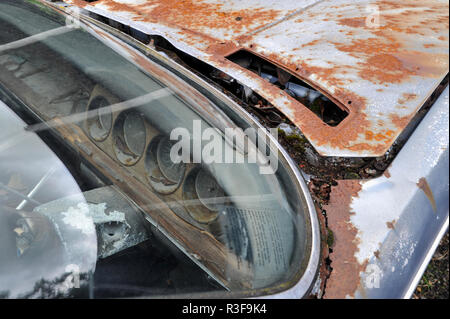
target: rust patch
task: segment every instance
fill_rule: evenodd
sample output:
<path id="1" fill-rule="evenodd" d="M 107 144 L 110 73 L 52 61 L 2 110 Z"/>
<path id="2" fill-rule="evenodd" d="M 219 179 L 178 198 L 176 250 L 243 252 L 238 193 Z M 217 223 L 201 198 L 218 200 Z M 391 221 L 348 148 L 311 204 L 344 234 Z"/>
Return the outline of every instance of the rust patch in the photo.
<path id="1" fill-rule="evenodd" d="M 335 67 L 329 68 L 313 66 L 309 65 L 303 61 L 302 61 L 297 64 L 291 65 L 290 69 L 301 77 L 305 78 L 309 78 L 313 75 L 322 80 L 330 84 L 330 86 L 344 86 L 345 82 L 335 75 L 345 73 L 347 68 L 351 68 L 352 66 Z M 279 57 L 275 55 L 272 55 L 268 57 L 274 61 L 279 60 Z M 304 45 L 305 46 L 310 46 L 315 45 L 314 40 L 311 42 Z M 289 63 L 286 64 L 289 66 Z M 315 40 L 316 41 L 320 40 Z"/>
<path id="2" fill-rule="evenodd" d="M 89 3 L 83 0 L 65 0 L 65 2 L 72 4 L 78 7 L 83 8 L 90 4 Z"/>
<path id="3" fill-rule="evenodd" d="M 383 174 L 386 178 L 390 178 L 391 176 L 391 175 L 388 169 L 386 169 Z"/>
<path id="4" fill-rule="evenodd" d="M 303 47 L 310 46 L 314 46 L 320 42 L 320 41 L 321 40 L 318 39 L 314 40 L 305 44 L 303 44 Z"/>
<path id="5" fill-rule="evenodd" d="M 374 256 L 378 259 L 379 259 L 380 252 L 381 251 L 377 250 L 374 252 Z"/>
<path id="6" fill-rule="evenodd" d="M 422 179 L 421 177 L 417 183 L 417 186 L 423 191 L 429 200 L 430 202 L 434 212 L 436 212 L 437 209 L 435 200 L 431 189 L 427 181 L 423 176 Z"/>
<path id="7" fill-rule="evenodd" d="M 367 262 L 362 265 L 356 259 L 355 254 L 358 250 L 358 231 L 350 221 L 351 211 L 350 206 L 353 197 L 357 197 L 361 187 L 360 182 L 355 180 L 343 180 L 338 182 L 338 185 L 333 187 L 328 205 L 323 206 L 327 213 L 328 223 L 334 234 L 334 244 L 333 251 L 330 255 L 332 262 L 331 266 L 333 269 L 327 283 L 327 288 L 325 292 L 324 298 L 344 298 L 347 296 L 353 296 L 360 283 L 360 272 L 364 272 Z"/>
<path id="8" fill-rule="evenodd" d="M 202 36 L 207 37 L 203 31 L 208 28 L 215 29 L 222 27 L 231 33 L 250 31 L 252 27 L 258 27 L 276 19 L 282 15 L 281 10 L 257 8 L 238 10 L 231 10 L 226 7 L 224 3 L 209 3 L 205 1 L 197 0 L 148 0 L 141 4 L 129 4 L 117 2 L 113 0 L 99 0 L 92 4 L 96 6 L 106 7 L 110 12 L 128 12 L 136 15 L 131 19 L 135 21 L 160 23 L 171 27 L 176 26 L 187 33 L 193 32 L 202 34 Z M 86 2 L 78 0 L 68 0 L 67 2 L 72 1 L 85 6 Z"/>
<path id="9" fill-rule="evenodd" d="M 413 100 L 417 98 L 417 95 L 412 93 L 403 93 L 402 98 L 398 100 L 398 104 L 405 104 L 405 103 Z"/>
<path id="10" fill-rule="evenodd" d="M 374 36 L 367 39 L 353 39 L 350 44 L 340 43 L 333 43 L 337 49 L 361 60 L 359 64 L 359 75 L 363 78 L 376 84 L 381 83 L 400 83 L 408 80 L 411 76 L 418 75 L 428 77 L 436 77 L 441 75 L 443 66 L 448 66 L 448 54 L 441 55 L 428 52 L 412 51 L 406 48 L 407 40 L 406 35 L 418 34 L 431 37 L 430 30 L 434 32 L 441 32 L 442 28 L 448 29 L 448 4 L 427 1 L 415 2 L 409 0 L 393 1 L 380 0 L 376 2 L 381 11 L 381 22 L 379 27 L 371 28 L 366 26 L 365 17 L 346 18 L 337 20 L 338 24 L 355 28 L 363 28 Z M 431 48 L 436 44 L 425 44 L 424 48 Z M 428 14 L 424 14 L 423 7 L 429 7 Z M 435 31 L 429 26 L 440 25 Z M 441 36 L 439 41 L 443 41 Z"/>
<path id="11" fill-rule="evenodd" d="M 401 117 L 394 113 L 393 113 L 389 116 L 392 122 L 397 128 L 402 129 L 407 126 L 407 125 L 412 117 L 411 115 L 409 116 L 407 116 Z"/>
<path id="12" fill-rule="evenodd" d="M 351 92 L 344 89 L 337 89 L 332 96 L 327 94 L 337 105 L 346 110 L 350 110 L 349 114 L 337 127 L 332 127 L 327 125 L 305 106 L 285 92 L 261 78 L 255 77 L 251 71 L 234 64 L 225 59 L 216 61 L 221 67 L 226 68 L 232 67 L 239 70 L 239 72 L 248 74 L 252 76 L 253 80 L 258 85 L 255 91 L 261 94 L 271 103 L 276 106 L 294 123 L 301 129 L 303 133 L 320 146 L 325 145 L 335 148 L 345 148 L 356 151 L 361 151 L 369 149 L 375 152 L 382 152 L 387 145 L 381 144 L 372 145 L 367 143 L 359 143 L 355 142 L 361 134 L 363 137 L 369 128 L 370 130 L 370 122 L 366 119 L 366 115 L 363 111 L 366 107 L 367 103 L 366 99 Z M 336 71 L 324 68 L 314 67 L 307 66 L 305 62 L 298 65 L 289 65 L 289 69 L 294 73 L 301 74 L 300 78 L 304 79 L 313 73 L 329 80 L 333 82 L 333 75 Z M 387 144 L 393 136 L 390 132 L 386 132 L 388 136 L 379 134 L 375 136 L 379 140 L 386 140 Z M 284 105 L 277 105 L 277 100 L 281 97 L 286 98 Z M 308 83 L 324 92 L 327 91 L 315 85 Z"/>
<path id="13" fill-rule="evenodd" d="M 394 56 L 389 54 L 383 53 L 369 57 L 365 63 L 359 63 L 364 68 L 359 73 L 362 78 L 375 83 L 398 83 L 402 81 L 405 77 L 411 76 L 415 74 L 415 72 L 404 67 L 402 63 L 398 58 Z"/>
<path id="14" fill-rule="evenodd" d="M 391 229 L 395 229 L 396 220 L 394 220 L 386 222 L 387 228 Z"/>
<path id="15" fill-rule="evenodd" d="M 357 28 L 358 27 L 364 27 L 366 24 L 366 17 L 356 17 L 354 18 L 345 18 L 338 20 L 338 24 L 345 26 L 353 27 Z"/>
<path id="16" fill-rule="evenodd" d="M 336 90 L 334 96 L 341 101 L 346 101 L 348 108 L 356 111 L 351 113 L 336 127 L 329 127 L 324 123 L 315 119 L 315 115 L 305 107 L 304 109 L 289 105 L 287 106 L 291 111 L 286 113 L 293 113 L 294 115 L 290 120 L 299 125 L 305 135 L 309 136 L 318 146 L 326 145 L 333 148 L 344 148 L 356 151 L 360 151 L 370 149 L 375 151 L 379 151 L 385 148 L 384 144 L 370 145 L 367 143 L 359 143 L 355 142 L 359 137 L 359 135 L 374 134 L 368 130 L 370 127 L 370 123 L 367 119 L 365 113 L 360 110 L 365 110 L 366 104 L 366 99 L 343 89 L 341 90 Z"/>

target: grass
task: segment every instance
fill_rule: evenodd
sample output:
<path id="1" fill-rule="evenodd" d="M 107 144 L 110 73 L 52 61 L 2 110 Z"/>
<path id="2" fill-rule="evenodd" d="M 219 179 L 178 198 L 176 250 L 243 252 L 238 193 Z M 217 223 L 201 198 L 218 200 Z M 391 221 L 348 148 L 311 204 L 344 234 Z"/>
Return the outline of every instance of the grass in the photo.
<path id="1" fill-rule="evenodd" d="M 425 272 L 415 292 L 412 297 L 414 299 L 449 299 L 449 233 L 447 232 L 444 236 Z"/>

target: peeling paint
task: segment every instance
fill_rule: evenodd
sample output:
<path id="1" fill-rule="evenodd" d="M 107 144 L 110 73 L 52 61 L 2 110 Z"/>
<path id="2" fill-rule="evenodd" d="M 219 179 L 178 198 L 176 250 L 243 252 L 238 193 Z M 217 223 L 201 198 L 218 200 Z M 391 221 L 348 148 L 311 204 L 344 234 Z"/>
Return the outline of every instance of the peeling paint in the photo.
<path id="1" fill-rule="evenodd" d="M 382 298 L 409 298 L 421 276 L 421 269 L 425 269 L 427 263 L 433 254 L 430 242 L 439 243 L 439 234 L 448 227 L 448 179 L 448 106 L 448 86 L 417 128 L 389 167 L 388 173 L 375 179 L 359 181 L 355 192 L 351 180 L 338 181 L 338 186 L 333 187 L 327 212 L 329 226 L 334 230 L 336 242 L 346 233 L 349 242 L 356 244 L 357 248 L 348 246 L 356 259 L 349 263 L 356 267 L 352 268 L 345 265 L 349 252 L 342 249 L 339 253 L 335 250 L 331 256 L 333 270 L 327 285 L 326 296 L 337 290 L 340 294 L 332 294 L 341 298 L 351 296 L 353 292 L 355 297 Z M 380 289 L 374 289 L 369 268 L 362 272 L 355 265 L 377 266 L 380 270 Z M 352 280 L 353 285 L 343 292 L 338 286 L 346 280 L 342 269 L 350 269 L 354 276 L 359 273 L 360 282 L 358 287 L 356 277 Z M 432 211 L 433 201 L 436 206 L 435 215 Z M 422 191 L 429 194 L 430 198 L 423 196 Z M 351 291 L 357 286 L 356 292 Z M 333 219 L 336 215 L 340 217 Z"/>
<path id="2" fill-rule="evenodd" d="M 426 179 L 427 178 L 421 177 L 417 183 L 417 186 L 423 191 L 429 200 L 434 212 L 436 212 L 436 203 L 434 198 L 433 193 Z"/>
<path id="3" fill-rule="evenodd" d="M 84 203 L 80 203 L 76 206 L 69 207 L 67 211 L 61 213 L 64 217 L 63 222 L 71 226 L 76 229 L 79 229 L 82 233 L 87 235 L 91 235 L 95 233 L 95 229 L 93 226 L 93 221 L 89 214 L 90 209 L 88 204 Z"/>
<path id="4" fill-rule="evenodd" d="M 338 186 L 333 186 L 332 189 L 329 203 L 323 207 L 327 213 L 328 222 L 335 236 L 333 251 L 330 255 L 332 271 L 328 280 L 324 298 L 340 298 L 353 297 L 360 283 L 360 272 L 364 272 L 367 262 L 360 264 L 355 255 L 358 250 L 358 231 L 350 220 L 351 211 L 350 206 L 353 198 L 358 196 L 358 193 L 361 189 L 360 182 L 355 180 L 344 180 L 338 182 Z"/>
<path id="5" fill-rule="evenodd" d="M 396 220 L 391 220 L 393 221 L 386 222 L 386 224 L 387 228 L 391 229 L 395 229 L 395 226 Z"/>

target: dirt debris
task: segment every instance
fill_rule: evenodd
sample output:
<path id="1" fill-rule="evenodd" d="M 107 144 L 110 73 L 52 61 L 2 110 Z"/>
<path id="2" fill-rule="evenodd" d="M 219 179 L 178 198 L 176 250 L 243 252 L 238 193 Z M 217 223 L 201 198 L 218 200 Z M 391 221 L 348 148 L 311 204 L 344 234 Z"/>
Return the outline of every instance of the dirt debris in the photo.
<path id="1" fill-rule="evenodd" d="M 444 236 L 424 274 L 415 291 L 411 299 L 449 299 L 449 233 L 447 232 Z"/>

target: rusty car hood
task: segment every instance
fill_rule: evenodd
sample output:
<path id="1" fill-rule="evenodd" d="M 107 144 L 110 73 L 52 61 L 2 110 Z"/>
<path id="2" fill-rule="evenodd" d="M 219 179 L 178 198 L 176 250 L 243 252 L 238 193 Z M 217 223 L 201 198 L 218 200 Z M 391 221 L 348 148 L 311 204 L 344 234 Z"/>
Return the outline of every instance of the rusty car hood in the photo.
<path id="1" fill-rule="evenodd" d="M 320 154 L 326 156 L 381 156 L 387 151 L 448 72 L 449 64 L 449 1 L 431 0 L 386 0 L 306 0 L 302 1 L 282 0 L 227 0 L 102 0 L 87 2 L 80 0 L 63 0 L 69 3 L 117 21 L 150 35 L 160 35 L 180 50 L 203 61 L 229 75 L 259 94 L 284 114 L 297 126 Z M 288 71 L 324 93 L 349 114 L 341 123 L 333 127 L 328 125 L 297 100 L 252 72 L 226 59 L 228 55 L 243 49 L 249 51 Z"/>

